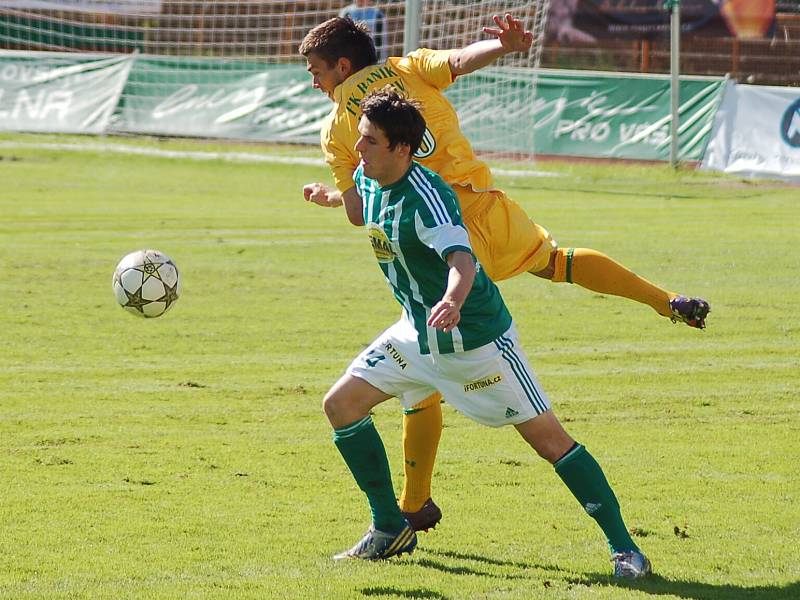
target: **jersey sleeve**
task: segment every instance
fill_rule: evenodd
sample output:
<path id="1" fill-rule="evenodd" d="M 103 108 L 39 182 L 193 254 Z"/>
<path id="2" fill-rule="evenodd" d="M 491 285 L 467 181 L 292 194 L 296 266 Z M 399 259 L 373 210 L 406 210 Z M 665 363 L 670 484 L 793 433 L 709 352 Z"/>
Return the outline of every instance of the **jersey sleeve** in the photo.
<path id="1" fill-rule="evenodd" d="M 360 162 L 353 149 L 347 142 L 351 136 L 347 124 L 343 121 L 334 117 L 324 126 L 321 138 L 321 145 L 326 162 L 329 166 L 336 188 L 341 192 L 345 192 L 354 186 L 353 175 Z"/>
<path id="2" fill-rule="evenodd" d="M 450 55 L 457 51 L 456 49 L 450 50 L 434 50 L 422 48 L 409 53 L 403 60 L 409 68 L 415 71 L 426 82 L 437 89 L 442 90 L 448 87 L 454 82 L 455 78 L 450 69 L 449 60 Z"/>
<path id="3" fill-rule="evenodd" d="M 421 242 L 433 250 L 445 261 L 449 254 L 455 251 L 463 251 L 474 255 L 470 243 L 467 231 L 462 225 L 457 225 L 451 222 L 435 225 L 432 227 L 425 223 L 424 217 L 418 212 L 416 216 L 416 229 L 417 235 Z"/>
<path id="4" fill-rule="evenodd" d="M 432 249 L 445 261 L 448 254 L 458 250 L 473 254 L 467 230 L 462 223 L 454 192 L 449 187 L 443 188 L 436 186 L 425 185 L 426 181 L 421 177 L 413 184 L 422 201 L 418 205 L 418 209 L 415 218 L 416 233 L 420 242 Z"/>

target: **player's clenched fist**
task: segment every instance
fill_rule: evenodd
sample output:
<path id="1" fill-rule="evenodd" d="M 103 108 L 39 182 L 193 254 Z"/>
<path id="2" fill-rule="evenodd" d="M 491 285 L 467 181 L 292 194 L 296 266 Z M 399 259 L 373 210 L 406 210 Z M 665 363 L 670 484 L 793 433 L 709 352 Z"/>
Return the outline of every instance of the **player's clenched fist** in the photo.
<path id="1" fill-rule="evenodd" d="M 341 195 L 337 190 L 332 190 L 327 186 L 321 183 L 316 182 L 307 184 L 303 188 L 303 193 L 305 200 L 319 205 L 325 207 L 336 207 L 341 206 L 342 202 Z"/>

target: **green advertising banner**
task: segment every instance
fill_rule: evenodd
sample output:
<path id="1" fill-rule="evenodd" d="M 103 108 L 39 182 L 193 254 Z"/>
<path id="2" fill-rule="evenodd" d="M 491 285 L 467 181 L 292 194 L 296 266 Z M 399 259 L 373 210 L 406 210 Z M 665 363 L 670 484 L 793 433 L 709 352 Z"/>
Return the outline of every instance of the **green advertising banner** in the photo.
<path id="1" fill-rule="evenodd" d="M 322 121 L 332 109 L 331 100 L 314 88 L 303 64 L 277 65 L 220 59 L 127 56 L 103 57 L 75 54 L 0 52 L 0 129 L 65 132 L 123 132 L 143 134 L 225 138 L 317 144 Z M 670 77 L 571 71 L 542 70 L 536 82 L 530 69 L 488 68 L 459 79 L 446 92 L 457 109 L 464 130 L 478 151 L 653 160 L 669 160 Z M 701 160 L 724 88 L 723 78 L 686 77 L 681 79 L 679 153 L 681 160 Z"/>
<path id="2" fill-rule="evenodd" d="M 513 93 L 514 85 L 524 88 L 533 84 L 530 70 L 485 69 L 456 82 L 448 92 L 459 113 L 465 132 L 479 150 L 495 152 L 525 151 L 533 147 L 537 154 L 652 160 L 669 160 L 670 81 L 668 76 L 651 76 L 572 71 L 542 71 L 538 77 L 536 102 L 527 102 L 521 92 Z M 724 78 L 685 77 L 680 80 L 679 153 L 681 160 L 701 160 L 724 88 Z"/>
<path id="3" fill-rule="evenodd" d="M 71 133 L 101 133 L 107 130 L 110 118 L 117 105 L 134 58 L 130 55 L 107 57 L 58 53 L 0 51 L 0 130 Z"/>
<path id="4" fill-rule="evenodd" d="M 207 59 L 138 57 L 123 93 L 123 99 L 112 126 L 113 131 L 166 135 L 214 137 L 308 143 L 319 143 L 320 121 L 332 109 L 329 99 L 313 88 L 303 65 L 276 65 Z"/>

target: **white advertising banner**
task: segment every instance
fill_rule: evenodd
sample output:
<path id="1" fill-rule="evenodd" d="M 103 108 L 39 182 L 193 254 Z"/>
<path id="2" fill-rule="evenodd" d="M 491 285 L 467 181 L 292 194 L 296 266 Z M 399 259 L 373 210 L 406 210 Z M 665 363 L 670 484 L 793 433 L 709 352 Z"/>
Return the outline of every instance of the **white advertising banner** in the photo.
<path id="1" fill-rule="evenodd" d="M 134 55 L 117 55 L 108 57 L 62 53 L 0 51 L 0 131 L 60 132 L 65 133 L 102 133 L 107 129 L 112 114 L 117 106 L 134 60 Z"/>
<path id="2" fill-rule="evenodd" d="M 765 177 L 791 180 L 800 182 L 800 88 L 746 85 L 740 85 L 729 82 L 725 91 L 722 103 L 717 113 L 712 135 L 700 167 L 748 177 Z"/>
<path id="3" fill-rule="evenodd" d="M 138 15 L 143 14 L 159 14 L 161 10 L 162 0 L 0 0 L 0 8 L 11 8 L 21 10 L 41 10 L 104 13 L 112 13 Z"/>

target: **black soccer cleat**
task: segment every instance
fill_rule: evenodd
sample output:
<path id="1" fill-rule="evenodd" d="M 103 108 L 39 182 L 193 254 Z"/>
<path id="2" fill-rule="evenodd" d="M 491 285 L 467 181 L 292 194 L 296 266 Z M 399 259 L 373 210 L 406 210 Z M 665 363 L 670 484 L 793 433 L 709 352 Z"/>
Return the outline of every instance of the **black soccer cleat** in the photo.
<path id="1" fill-rule="evenodd" d="M 435 528 L 442 518 L 442 513 L 439 507 L 429 498 L 418 511 L 412 512 L 402 512 L 403 516 L 408 522 L 413 530 L 417 532 L 422 531 L 427 531 Z"/>
<path id="2" fill-rule="evenodd" d="M 678 296 L 669 301 L 670 307 L 672 314 L 671 319 L 673 323 L 677 322 L 681 322 L 695 328 L 701 329 L 705 329 L 705 320 L 710 310 L 708 302 L 700 298 L 691 298 L 683 296 Z"/>

